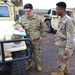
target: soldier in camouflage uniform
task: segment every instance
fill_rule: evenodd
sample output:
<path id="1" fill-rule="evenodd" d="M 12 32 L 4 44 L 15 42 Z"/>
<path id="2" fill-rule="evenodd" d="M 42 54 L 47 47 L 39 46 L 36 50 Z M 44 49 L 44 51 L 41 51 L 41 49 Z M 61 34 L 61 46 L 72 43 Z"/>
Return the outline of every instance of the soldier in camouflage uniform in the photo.
<path id="1" fill-rule="evenodd" d="M 27 36 L 28 37 L 32 40 L 33 46 L 33 58 L 35 62 L 35 66 L 37 70 L 37 71 L 41 71 L 40 60 L 40 46 L 39 48 L 40 44 L 41 40 L 42 42 L 43 37 L 47 36 L 46 35 L 46 31 L 45 33 L 46 29 L 46 26 L 40 16 L 36 14 L 34 14 L 34 12 L 32 4 L 29 3 L 24 6 L 25 14 L 26 15 L 24 15 L 17 21 L 15 25 L 15 29 L 19 29 L 17 30 L 22 31 L 23 28 L 26 30 Z M 26 68 L 27 69 L 29 69 L 32 65 L 32 60 L 31 58 L 28 62 L 28 64 Z"/>
<path id="2" fill-rule="evenodd" d="M 57 45 L 59 49 L 58 55 L 58 59 L 57 63 L 58 71 L 56 72 L 54 72 L 50 75 L 64 75 L 66 73 L 70 73 L 70 70 L 68 62 L 69 57 L 72 55 L 74 48 L 73 42 L 74 38 L 73 39 L 74 31 L 74 23 L 73 19 L 66 14 L 66 3 L 64 2 L 58 2 L 56 5 L 56 11 L 58 15 L 59 17 L 60 15 L 60 21 L 59 19 L 58 27 L 55 37 L 55 45 Z"/>

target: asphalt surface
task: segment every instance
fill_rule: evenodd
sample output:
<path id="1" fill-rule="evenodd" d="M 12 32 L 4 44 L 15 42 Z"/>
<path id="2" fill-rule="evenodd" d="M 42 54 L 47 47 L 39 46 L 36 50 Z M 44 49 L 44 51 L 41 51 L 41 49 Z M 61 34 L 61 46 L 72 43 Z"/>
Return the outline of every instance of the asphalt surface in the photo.
<path id="1" fill-rule="evenodd" d="M 54 34 L 48 33 L 46 39 L 45 37 L 41 43 L 41 62 L 42 70 L 43 71 L 39 72 L 35 69 L 35 65 L 33 61 L 33 66 L 28 70 L 26 71 L 26 75 L 52 75 L 50 74 L 54 71 L 57 71 L 57 63 L 56 65 L 57 61 L 58 49 L 59 48 L 55 46 L 54 43 L 54 35 L 56 34 L 52 33 Z M 73 54 L 70 58 L 69 61 L 70 65 L 71 73 L 67 75 L 75 75 L 75 50 Z"/>

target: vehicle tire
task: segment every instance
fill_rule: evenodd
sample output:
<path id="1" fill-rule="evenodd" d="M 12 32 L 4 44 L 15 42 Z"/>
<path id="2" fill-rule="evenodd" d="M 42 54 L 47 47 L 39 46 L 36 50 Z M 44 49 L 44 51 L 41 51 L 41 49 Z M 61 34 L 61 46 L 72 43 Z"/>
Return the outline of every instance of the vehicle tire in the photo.
<path id="1" fill-rule="evenodd" d="M 50 20 L 46 20 L 46 23 L 47 27 L 46 31 L 49 33 L 53 32 L 53 29 L 51 25 L 51 21 Z"/>
<path id="2" fill-rule="evenodd" d="M 8 68 L 8 64 L 0 64 L 0 75 L 9 75 Z"/>
<path id="3" fill-rule="evenodd" d="M 21 61 L 17 61 L 10 63 L 10 65 L 9 69 L 10 75 L 26 75 L 26 60 L 19 60 Z M 18 58 L 25 56 L 26 56 L 25 53 L 25 51 L 19 51 L 17 52 L 13 52 L 12 55 L 13 59 Z"/>

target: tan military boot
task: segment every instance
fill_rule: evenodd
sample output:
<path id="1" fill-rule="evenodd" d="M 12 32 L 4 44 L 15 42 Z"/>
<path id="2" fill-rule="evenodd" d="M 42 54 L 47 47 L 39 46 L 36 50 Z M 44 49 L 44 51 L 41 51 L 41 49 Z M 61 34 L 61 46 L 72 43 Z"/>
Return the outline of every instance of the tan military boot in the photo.
<path id="1" fill-rule="evenodd" d="M 52 72 L 52 74 L 50 75 L 64 75 L 64 72 L 59 71 L 57 72 Z"/>
<path id="2" fill-rule="evenodd" d="M 65 67 L 64 73 L 70 73 L 70 69 L 68 65 L 67 67 Z"/>
<path id="3" fill-rule="evenodd" d="M 28 61 L 28 65 L 26 66 L 26 70 L 27 70 L 32 67 L 32 61 Z"/>
<path id="4" fill-rule="evenodd" d="M 42 69 L 40 65 L 38 64 L 35 65 L 37 71 L 39 71 L 39 73 Z"/>

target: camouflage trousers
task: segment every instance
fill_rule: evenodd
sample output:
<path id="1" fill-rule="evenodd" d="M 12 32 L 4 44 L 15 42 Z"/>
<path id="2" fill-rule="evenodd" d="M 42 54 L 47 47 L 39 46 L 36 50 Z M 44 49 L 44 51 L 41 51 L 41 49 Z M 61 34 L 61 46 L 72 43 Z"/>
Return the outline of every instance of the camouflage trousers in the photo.
<path id="1" fill-rule="evenodd" d="M 58 57 L 57 66 L 59 71 L 64 71 L 65 67 L 69 65 L 68 61 L 73 52 L 73 49 L 71 49 L 69 50 L 69 54 L 68 55 L 64 55 L 64 52 L 65 48 L 63 47 L 59 47 Z"/>
<path id="2" fill-rule="evenodd" d="M 40 63 L 40 43 L 39 45 L 38 40 L 34 40 L 36 41 L 32 41 L 33 45 L 32 57 L 29 59 L 27 60 L 29 61 L 34 60 L 35 63 Z M 27 44 L 27 48 L 28 46 L 27 50 L 26 54 L 27 52 L 27 56 L 30 52 L 29 51 L 29 45 L 31 44 Z"/>

